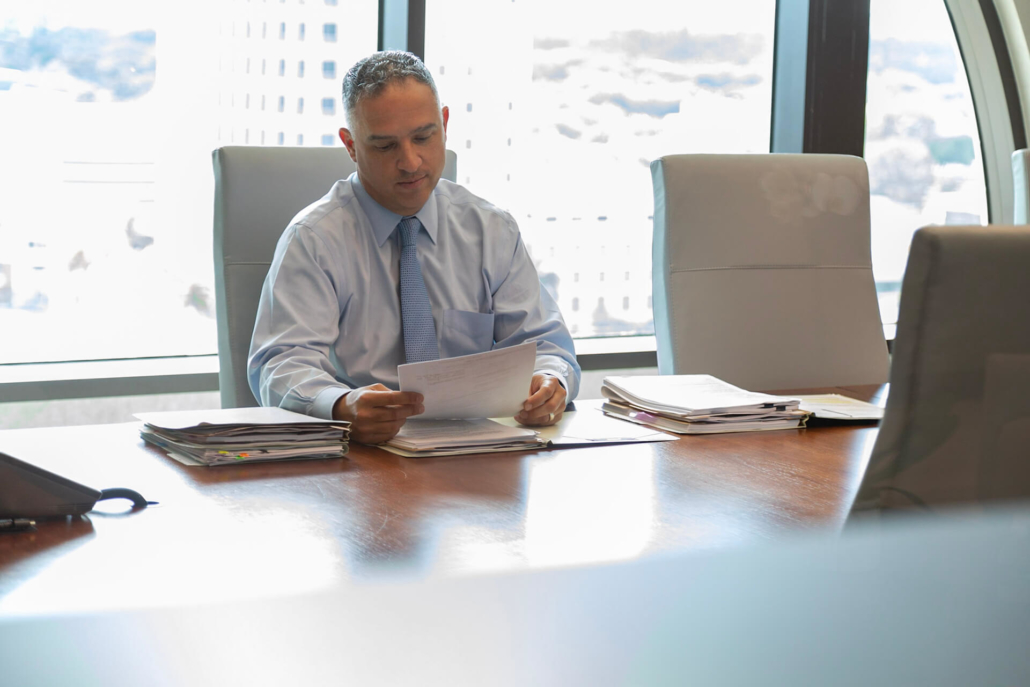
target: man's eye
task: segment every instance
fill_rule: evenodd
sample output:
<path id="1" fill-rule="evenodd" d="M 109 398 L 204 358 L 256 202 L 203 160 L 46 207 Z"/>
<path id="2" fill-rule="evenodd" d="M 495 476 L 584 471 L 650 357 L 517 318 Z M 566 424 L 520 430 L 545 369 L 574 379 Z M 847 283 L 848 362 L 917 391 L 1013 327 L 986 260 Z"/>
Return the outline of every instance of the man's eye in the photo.
<path id="1" fill-rule="evenodd" d="M 415 138 L 416 143 L 423 143 L 429 140 L 432 137 L 427 135 L 428 136 L 420 136 Z"/>
<path id="2" fill-rule="evenodd" d="M 383 152 L 390 150 L 393 146 L 392 144 L 385 144 L 387 145 L 383 145 L 375 146 L 376 150 Z"/>

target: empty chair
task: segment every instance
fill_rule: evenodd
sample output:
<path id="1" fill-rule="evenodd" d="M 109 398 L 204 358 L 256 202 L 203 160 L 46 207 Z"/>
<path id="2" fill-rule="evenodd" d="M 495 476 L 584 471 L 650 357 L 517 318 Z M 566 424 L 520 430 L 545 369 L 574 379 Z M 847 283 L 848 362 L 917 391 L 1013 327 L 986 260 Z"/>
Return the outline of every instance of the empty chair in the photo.
<path id="1" fill-rule="evenodd" d="M 862 158 L 834 155 L 673 155 L 651 162 L 655 202 L 653 256 L 653 303 L 659 370 L 662 374 L 708 373 L 750 390 L 766 390 L 884 383 L 887 378 L 888 354 L 881 323 L 871 264 L 868 173 Z"/>
<path id="2" fill-rule="evenodd" d="M 1030 494 L 1030 228 L 1022 227 L 927 227 L 915 233 L 904 279 L 886 411 L 868 467 L 851 512 L 1026 499 Z"/>
<path id="3" fill-rule="evenodd" d="M 220 390 L 222 407 L 258 406 L 247 382 L 247 361 L 260 292 L 279 238 L 292 219 L 307 206 L 324 196 L 336 181 L 348 177 L 356 168 L 345 148 L 307 148 L 230 146 L 214 150 L 213 157 L 215 180 L 214 247 Z M 456 176 L 456 155 L 449 150 L 442 177 L 453 181 Z"/>

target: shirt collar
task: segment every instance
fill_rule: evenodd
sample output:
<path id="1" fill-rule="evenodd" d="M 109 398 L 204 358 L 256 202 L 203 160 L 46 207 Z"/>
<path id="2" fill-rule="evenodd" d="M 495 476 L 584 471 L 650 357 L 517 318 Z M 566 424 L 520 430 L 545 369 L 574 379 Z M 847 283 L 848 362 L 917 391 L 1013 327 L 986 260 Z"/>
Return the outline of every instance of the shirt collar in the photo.
<path id="1" fill-rule="evenodd" d="M 403 217 L 383 207 L 374 200 L 362 186 L 356 172 L 349 178 L 360 206 L 370 221 L 377 244 L 381 247 L 394 232 L 398 224 Z M 435 188 L 425 204 L 414 216 L 419 219 L 434 244 L 436 243 L 437 234 L 436 190 Z"/>

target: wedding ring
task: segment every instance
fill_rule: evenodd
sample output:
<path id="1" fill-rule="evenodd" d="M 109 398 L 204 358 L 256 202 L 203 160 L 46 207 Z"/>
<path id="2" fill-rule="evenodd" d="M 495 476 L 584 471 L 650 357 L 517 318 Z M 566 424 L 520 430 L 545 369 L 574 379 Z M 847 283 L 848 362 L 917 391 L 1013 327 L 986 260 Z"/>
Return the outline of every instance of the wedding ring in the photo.
<path id="1" fill-rule="evenodd" d="M 548 417 L 548 421 L 551 422 L 553 422 L 554 418 L 554 413 L 550 413 Z"/>

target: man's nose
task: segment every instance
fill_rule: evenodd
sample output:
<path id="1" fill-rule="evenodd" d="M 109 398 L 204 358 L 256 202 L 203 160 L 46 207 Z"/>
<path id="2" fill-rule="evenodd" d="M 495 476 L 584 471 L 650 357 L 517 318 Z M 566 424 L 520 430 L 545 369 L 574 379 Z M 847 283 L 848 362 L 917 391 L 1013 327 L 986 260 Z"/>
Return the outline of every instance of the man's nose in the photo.
<path id="1" fill-rule="evenodd" d="M 421 157 L 413 145 L 408 143 L 400 145 L 400 157 L 398 161 L 398 166 L 401 171 L 412 173 L 417 172 L 421 164 Z"/>

